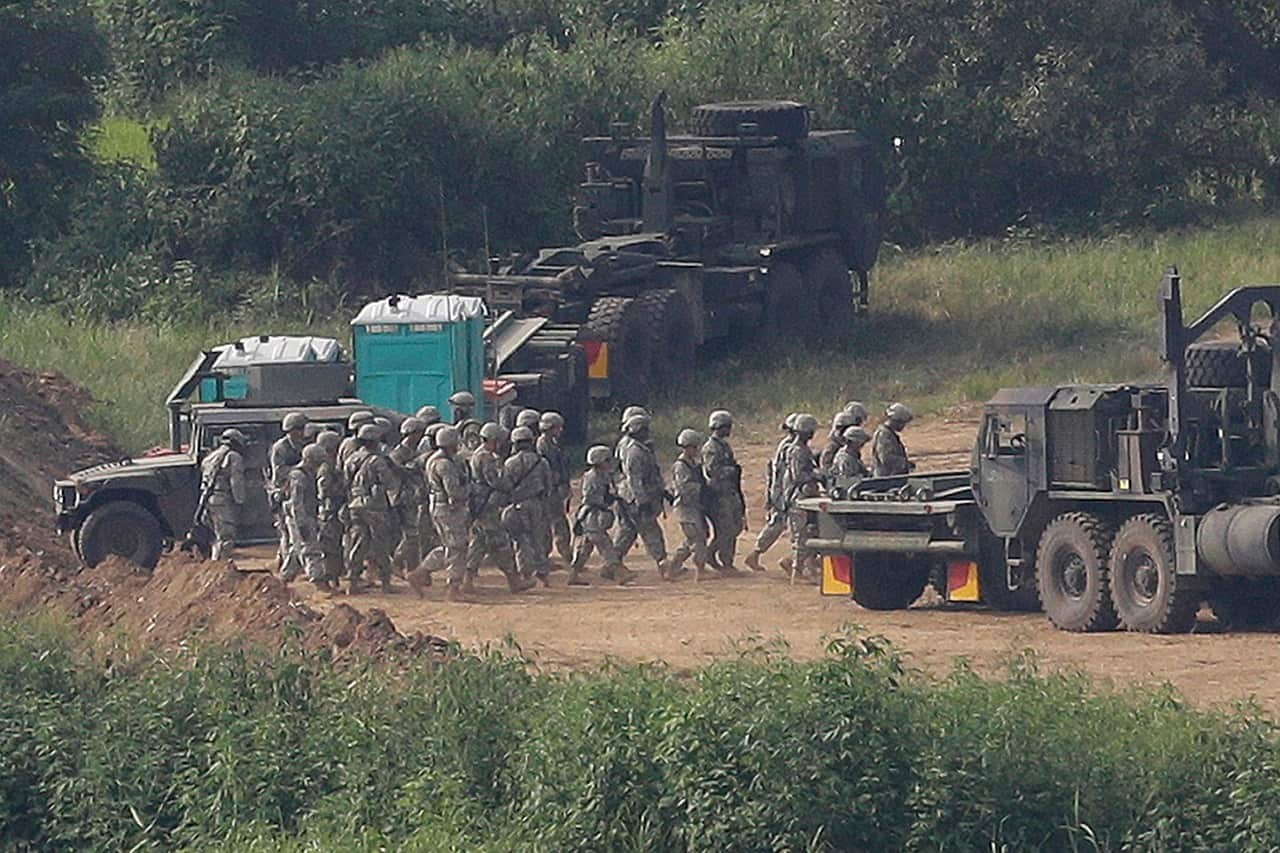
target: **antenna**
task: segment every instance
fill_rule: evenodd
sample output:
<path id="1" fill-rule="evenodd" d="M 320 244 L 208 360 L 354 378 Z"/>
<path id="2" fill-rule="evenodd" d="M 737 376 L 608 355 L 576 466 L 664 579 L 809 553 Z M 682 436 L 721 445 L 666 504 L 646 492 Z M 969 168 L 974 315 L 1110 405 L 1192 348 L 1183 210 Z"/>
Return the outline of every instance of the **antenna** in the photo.
<path id="1" fill-rule="evenodd" d="M 447 283 L 448 275 L 448 250 L 447 232 L 448 224 L 444 190 L 442 180 L 438 182 L 438 191 L 440 210 L 440 230 L 442 261 L 442 283 Z"/>
<path id="2" fill-rule="evenodd" d="M 489 222 L 487 212 L 487 205 L 482 205 L 481 209 L 484 237 L 484 245 L 486 269 L 486 273 L 490 275 L 493 273 L 492 262 L 492 254 L 490 240 Z"/>

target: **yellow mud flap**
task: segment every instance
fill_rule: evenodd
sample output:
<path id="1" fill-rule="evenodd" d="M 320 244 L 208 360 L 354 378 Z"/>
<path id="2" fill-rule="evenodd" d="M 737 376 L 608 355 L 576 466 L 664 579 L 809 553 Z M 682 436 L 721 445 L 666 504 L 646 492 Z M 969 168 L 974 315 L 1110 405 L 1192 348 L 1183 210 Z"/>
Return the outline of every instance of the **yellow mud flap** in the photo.
<path id="1" fill-rule="evenodd" d="M 822 571 L 821 594 L 825 596 L 850 596 L 852 592 L 853 579 L 852 574 L 852 558 L 847 555 L 828 555 L 823 557 L 822 564 Z"/>
<path id="2" fill-rule="evenodd" d="M 598 341 L 584 341 L 583 346 L 587 356 L 588 366 L 588 379 L 600 380 L 609 378 L 609 347 L 607 343 Z"/>
<path id="3" fill-rule="evenodd" d="M 947 567 L 947 591 L 946 600 L 960 602 L 981 602 L 981 596 L 978 567 L 976 562 L 969 560 L 952 560 Z"/>

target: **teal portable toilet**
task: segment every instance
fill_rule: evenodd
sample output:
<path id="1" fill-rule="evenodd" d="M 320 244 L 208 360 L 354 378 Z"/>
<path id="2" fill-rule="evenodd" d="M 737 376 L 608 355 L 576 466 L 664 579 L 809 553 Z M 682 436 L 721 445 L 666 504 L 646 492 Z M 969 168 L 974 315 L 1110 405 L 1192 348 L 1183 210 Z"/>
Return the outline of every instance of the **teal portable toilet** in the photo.
<path id="1" fill-rule="evenodd" d="M 352 321 L 357 396 L 366 403 L 411 415 L 424 405 L 438 406 L 444 420 L 453 420 L 447 397 L 459 390 L 469 390 L 478 400 L 474 418 L 485 420 L 484 374 L 485 370 L 484 331 L 485 306 L 480 298 L 444 294 L 414 296 L 396 295 L 366 305 Z"/>

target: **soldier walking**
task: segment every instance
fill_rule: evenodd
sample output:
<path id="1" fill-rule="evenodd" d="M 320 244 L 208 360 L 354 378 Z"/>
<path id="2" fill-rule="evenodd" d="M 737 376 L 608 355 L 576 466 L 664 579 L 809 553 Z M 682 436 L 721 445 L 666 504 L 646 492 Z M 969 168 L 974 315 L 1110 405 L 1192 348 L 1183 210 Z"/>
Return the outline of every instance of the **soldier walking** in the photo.
<path id="1" fill-rule="evenodd" d="M 546 506 L 546 512 L 549 524 L 549 534 L 547 538 L 548 556 L 552 542 L 559 556 L 566 561 L 571 559 L 572 551 L 571 534 L 567 517 L 571 488 L 571 476 L 569 459 L 560 442 L 565 422 L 563 416 L 553 410 L 542 414 L 539 420 L 540 435 L 537 441 L 536 450 L 547 462 L 551 473 L 551 486 Z"/>
<path id="2" fill-rule="evenodd" d="M 910 461 L 900 436 L 901 431 L 910 423 L 914 416 L 910 409 L 903 404 L 896 402 L 887 407 L 884 421 L 876 430 L 872 438 L 872 469 L 875 477 L 884 477 L 906 475 L 915 467 Z"/>
<path id="3" fill-rule="evenodd" d="M 416 417 L 410 417 L 401 422 L 400 429 L 400 442 L 389 452 L 388 457 L 399 483 L 393 495 L 392 508 L 399 539 L 393 553 L 393 566 L 408 574 L 418 568 L 422 558 L 419 527 L 420 510 L 424 497 L 425 483 L 421 469 L 417 464 L 420 444 L 425 433 L 426 425 Z"/>
<path id="4" fill-rule="evenodd" d="M 219 435 L 219 446 L 207 455 L 201 464 L 201 489 L 196 523 L 209 526 L 214 536 L 210 557 L 215 560 L 229 559 L 233 556 L 241 512 L 246 499 L 243 452 L 247 444 L 247 438 L 238 429 L 228 428 Z"/>
<path id="5" fill-rule="evenodd" d="M 545 538 L 548 531 L 545 508 L 551 481 L 551 472 L 546 460 L 537 453 L 534 447 L 534 432 L 527 427 L 518 427 L 511 432 L 513 451 L 505 463 L 505 473 L 511 485 L 511 504 L 503 512 L 504 526 L 514 541 L 517 566 L 524 577 L 535 577 L 545 585 L 549 585 L 547 577 L 549 568 Z"/>
<path id="6" fill-rule="evenodd" d="M 575 517 L 574 533 L 579 537 L 571 562 L 569 585 L 587 585 L 587 581 L 581 576 L 593 551 L 599 551 L 604 564 L 601 576 L 623 585 L 631 582 L 636 576 L 624 567 L 609 535 L 615 521 L 613 509 L 619 498 L 613 490 L 612 453 L 608 447 L 597 445 L 588 450 L 586 459 L 588 467 L 581 480 L 581 503 Z"/>
<path id="7" fill-rule="evenodd" d="M 504 431 L 497 423 L 489 422 L 482 425 L 480 432 L 482 443 L 472 454 L 469 461 L 471 488 L 471 541 L 467 559 L 464 591 L 473 592 L 474 578 L 485 559 L 491 559 L 507 579 L 510 591 L 516 593 L 525 591 L 535 586 L 537 582 L 531 578 L 522 578 L 516 569 L 516 561 L 510 538 L 502 525 L 501 513 L 511 502 L 511 485 L 498 452 L 498 443 Z"/>
<path id="8" fill-rule="evenodd" d="M 620 558 L 625 558 L 637 538 L 641 538 L 649 555 L 654 561 L 661 576 L 665 577 L 667 553 L 663 532 L 657 520 L 663 509 L 665 489 L 661 471 L 649 439 L 651 420 L 647 414 L 634 414 L 625 422 L 623 438 L 619 440 L 617 453 L 621 475 L 619 491 L 622 500 L 619 505 L 620 522 L 614 545 Z"/>
<path id="9" fill-rule="evenodd" d="M 466 466 L 459 454 L 461 437 L 456 427 L 446 426 L 435 433 L 436 450 L 427 461 L 426 478 L 430 496 L 430 512 L 443 548 L 444 566 L 448 576 L 448 598 L 452 601 L 463 600 L 466 577 L 468 552 L 470 482 Z"/>
<path id="10" fill-rule="evenodd" d="M 672 580 L 684 570 L 684 562 L 692 556 L 694 563 L 694 581 L 698 582 L 707 560 L 707 541 L 708 535 L 705 504 L 707 498 L 706 483 L 699 456 L 699 451 L 705 440 L 701 434 L 691 429 L 683 429 L 678 436 L 677 443 L 681 451 L 672 465 L 672 487 L 675 495 L 674 508 L 684 539 L 667 564 L 666 578 Z"/>
<path id="11" fill-rule="evenodd" d="M 745 501 L 741 486 L 741 466 L 737 463 L 729 441 L 733 426 L 733 419 L 730 411 L 718 410 L 711 413 L 708 422 L 710 434 L 701 448 L 701 465 L 707 483 L 709 511 L 714 534 L 710 546 L 708 558 L 713 565 L 729 572 L 736 572 L 735 564 L 737 539 L 746 526 Z"/>
<path id="12" fill-rule="evenodd" d="M 390 495 L 396 485 L 395 476 L 380 449 L 384 431 L 374 423 L 365 423 L 358 432 L 359 447 L 348 459 L 343 474 L 348 486 L 349 533 L 347 551 L 347 564 L 350 568 L 349 593 L 356 594 L 363 590 L 362 573 L 367 567 L 377 575 L 384 592 L 390 592 L 391 554 L 393 550 Z"/>
<path id="13" fill-rule="evenodd" d="M 282 572 L 290 549 L 288 527 L 285 521 L 284 503 L 286 490 L 286 482 L 290 470 L 301 462 L 301 456 L 305 443 L 305 430 L 308 423 L 307 416 L 299 412 L 290 412 L 283 418 L 282 425 L 284 435 L 271 446 L 269 454 L 269 468 L 266 484 L 267 495 L 278 537 L 277 565 Z"/>
<path id="14" fill-rule="evenodd" d="M 831 476 L 853 481 L 850 485 L 855 485 L 870 474 L 861 457 L 861 449 L 869 442 L 869 436 L 861 426 L 850 426 L 843 431 L 843 444 L 833 459 L 829 472 Z"/>
<path id="15" fill-rule="evenodd" d="M 806 571 L 811 555 L 806 546 L 809 532 L 807 513 L 797 505 L 800 499 L 817 495 L 821 479 L 809 443 L 818 427 L 816 418 L 809 414 L 799 414 L 794 421 L 796 439 L 787 449 L 785 474 L 782 485 L 788 526 L 792 541 L 793 553 L 791 558 L 780 561 L 780 567 L 790 572 L 793 583 L 797 573 Z"/>
<path id="16" fill-rule="evenodd" d="M 744 561 L 754 571 L 764 571 L 764 567 L 758 559 L 772 546 L 786 529 L 786 514 L 782 489 L 787 451 L 795 440 L 794 421 L 797 415 L 793 413 L 786 416 L 780 427 L 783 434 L 766 469 L 765 507 L 767 512 L 766 523 L 759 532 L 753 549 Z"/>
<path id="17" fill-rule="evenodd" d="M 327 454 L 320 445 L 312 443 L 303 449 L 301 462 L 289 471 L 286 482 L 285 520 L 288 527 L 290 548 L 282 573 L 286 581 L 291 581 L 302 571 L 318 590 L 332 592 L 333 588 L 325 576 L 325 567 L 320 543 L 318 475 L 322 466 L 327 463 Z"/>
<path id="18" fill-rule="evenodd" d="M 342 439 L 335 431 L 323 431 L 318 435 L 315 443 L 325 451 L 326 457 L 317 474 L 319 536 L 322 559 L 325 568 L 324 577 L 332 587 L 338 584 L 344 572 L 343 533 L 344 526 L 342 518 L 345 510 L 346 486 L 336 462 L 337 453 Z"/>

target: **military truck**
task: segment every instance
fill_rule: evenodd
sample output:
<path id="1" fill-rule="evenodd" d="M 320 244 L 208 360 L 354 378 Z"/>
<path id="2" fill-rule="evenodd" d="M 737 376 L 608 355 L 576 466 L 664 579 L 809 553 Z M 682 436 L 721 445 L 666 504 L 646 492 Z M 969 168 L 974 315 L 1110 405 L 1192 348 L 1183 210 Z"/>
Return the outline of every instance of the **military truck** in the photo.
<path id="1" fill-rule="evenodd" d="M 868 480 L 855 485 L 835 483 L 828 496 L 803 501 L 819 534 L 810 544 L 825 556 L 827 581 L 848 590 L 855 601 L 871 609 L 907 608 L 931 582 L 948 601 L 981 601 L 1002 609 L 1043 609 L 1054 625 L 1068 631 L 1188 632 L 1202 603 L 1207 601 L 1223 623 L 1236 627 L 1273 620 L 1280 612 L 1280 376 L 1272 343 L 1280 326 L 1280 285 L 1233 289 L 1198 320 L 1183 324 L 1179 275 L 1170 269 L 1161 284 L 1163 384 L 1074 385 L 1005 389 L 986 405 L 968 471 Z M 1233 338 L 1209 339 L 1225 321 L 1235 325 Z"/>
<path id="2" fill-rule="evenodd" d="M 54 497 L 57 531 L 68 534 L 79 559 L 90 567 L 115 554 L 147 569 L 155 566 L 162 552 L 182 540 L 191 528 L 198 501 L 201 461 L 216 445 L 221 431 L 234 426 L 249 438 L 245 453 L 246 500 L 239 537 L 246 544 L 276 540 L 263 483 L 269 448 L 281 435 L 281 421 L 289 411 L 302 411 L 313 422 L 345 433 L 347 417 L 354 411 L 370 409 L 397 425 L 404 415 L 366 404 L 349 396 L 351 366 L 342 356 L 336 340 L 320 338 L 266 337 L 241 341 L 200 354 L 168 396 L 169 447 L 79 471 L 55 482 Z M 247 358 L 234 357 L 256 343 L 260 351 Z"/>
<path id="3" fill-rule="evenodd" d="M 868 306 L 868 277 L 878 255 L 885 207 L 885 178 L 869 142 L 853 130 L 810 130 L 808 107 L 792 101 L 755 101 L 708 104 L 693 109 L 689 135 L 668 135 L 663 94 L 652 105 L 648 138 L 639 138 L 617 123 L 609 135 L 584 139 L 587 155 L 573 218 L 579 244 L 545 249 L 501 264 L 489 272 L 451 275 L 451 291 L 481 297 L 492 310 L 542 322 L 552 338 L 570 336 L 582 345 L 592 398 L 628 402 L 642 401 L 653 384 L 680 374 L 692 364 L 697 348 L 709 342 L 758 335 L 768 339 L 801 339 L 825 331 L 843 331 L 852 315 Z M 546 387 L 539 402 L 558 407 L 555 386 Z"/>

